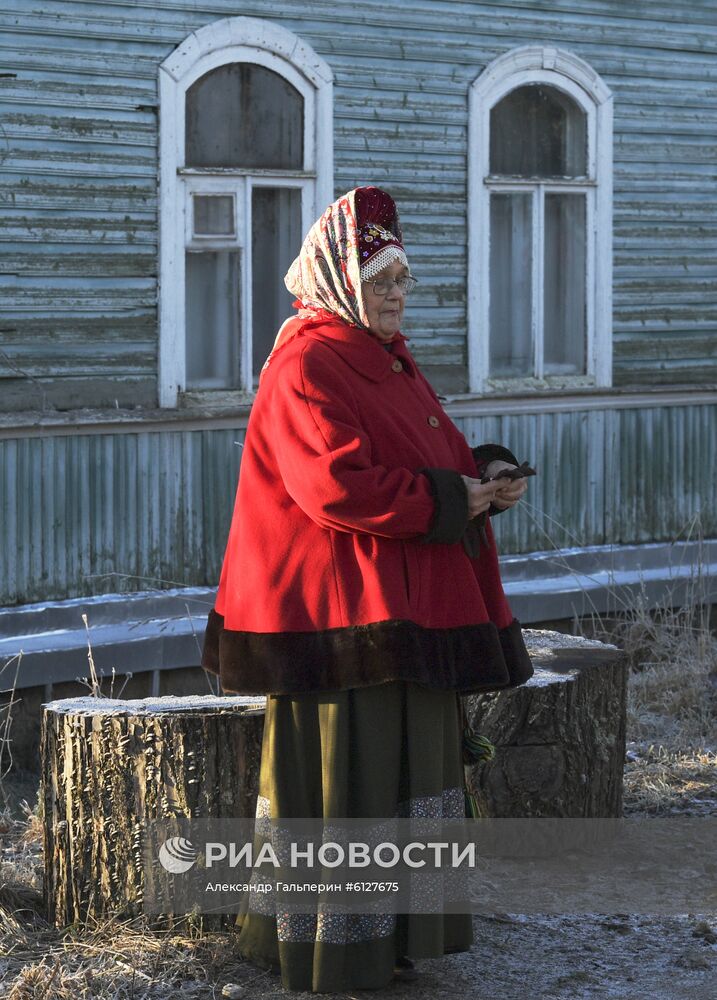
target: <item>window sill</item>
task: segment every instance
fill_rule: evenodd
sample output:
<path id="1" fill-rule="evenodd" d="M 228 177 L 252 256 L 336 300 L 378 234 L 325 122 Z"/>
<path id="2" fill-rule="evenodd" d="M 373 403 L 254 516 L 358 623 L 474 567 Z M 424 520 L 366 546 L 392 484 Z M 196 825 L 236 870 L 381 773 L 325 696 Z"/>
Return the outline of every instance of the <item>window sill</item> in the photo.
<path id="1" fill-rule="evenodd" d="M 241 428 L 246 426 L 251 409 L 251 401 L 235 399 L 231 405 L 216 402 L 211 405 L 205 402 L 171 408 L 94 408 L 61 411 L 57 410 L 35 410 L 0 413 L 0 438 L 11 438 L 77 434 L 93 434 L 131 432 L 135 433 L 175 429 L 179 430 L 208 429 L 226 427 Z"/>
<path id="2" fill-rule="evenodd" d="M 254 398 L 247 393 L 237 394 L 220 393 L 211 403 L 206 400 L 183 400 L 184 405 L 174 408 L 92 409 L 0 412 L 0 438 L 34 437 L 71 434 L 134 433 L 174 429 L 181 430 L 235 428 L 246 427 Z M 717 403 L 717 383 L 698 386 L 691 384 L 677 385 L 650 389 L 643 386 L 610 388 L 592 387 L 580 391 L 555 389 L 483 394 L 465 393 L 438 396 L 450 417 L 480 416 L 615 409 L 675 405 L 701 405 Z"/>
<path id="3" fill-rule="evenodd" d="M 717 384 L 707 384 L 700 386 L 686 383 L 648 389 L 644 385 L 611 387 L 585 386 L 530 388 L 513 386 L 509 391 L 506 387 L 479 394 L 469 393 L 438 395 L 446 411 L 452 417 L 502 415 L 527 413 L 567 412 L 605 409 L 644 408 L 671 405 L 717 404 Z"/>
<path id="4" fill-rule="evenodd" d="M 255 399 L 256 391 L 217 389 L 204 389 L 202 390 L 187 390 L 178 392 L 177 409 L 182 410 L 216 410 L 221 409 L 226 410 L 244 407 L 250 407 Z"/>
<path id="5" fill-rule="evenodd" d="M 550 375 L 540 378 L 533 376 L 503 377 L 491 378 L 486 379 L 483 393 L 487 395 L 514 395 L 527 392 L 583 391 L 610 387 L 599 387 L 594 377 L 583 374 L 566 374 L 559 375 Z"/>

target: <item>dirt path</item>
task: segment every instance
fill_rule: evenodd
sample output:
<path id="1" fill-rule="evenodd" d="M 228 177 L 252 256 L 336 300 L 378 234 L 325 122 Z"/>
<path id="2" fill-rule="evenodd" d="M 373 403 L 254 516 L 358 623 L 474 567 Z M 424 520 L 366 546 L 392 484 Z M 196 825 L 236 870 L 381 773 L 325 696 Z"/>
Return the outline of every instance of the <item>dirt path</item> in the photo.
<path id="1" fill-rule="evenodd" d="M 329 999 L 411 997 L 422 1000 L 446 997 L 500 1000 L 715 1000 L 717 975 L 717 913 L 669 918 L 611 914 L 537 915 L 500 914 L 474 917 L 475 942 L 470 952 L 417 962 L 418 979 L 411 982 L 394 982 L 386 990 L 322 994 Z M 259 969 L 236 956 L 234 935 L 217 933 L 196 937 L 162 937 L 110 925 L 77 935 L 70 931 L 63 934 L 31 918 L 31 910 L 19 911 L 17 907 L 38 902 L 41 883 L 41 847 L 38 822 L 6 826 L 0 873 L 0 997 L 9 1000 L 170 1000 L 215 1000 L 230 983 L 241 988 L 229 996 L 266 998 L 283 996 L 303 1000 L 315 995 L 284 990 L 277 975 Z M 26 887 L 27 899 L 8 896 L 8 877 L 16 887 Z"/>
<path id="2" fill-rule="evenodd" d="M 417 1000 L 433 1000 L 437 998 L 470 998 L 490 1000 L 644 1000 L 714 1000 L 717 969 L 717 937 L 703 918 L 692 916 L 672 919 L 610 915 L 526 916 L 504 914 L 496 918 L 474 917 L 475 943 L 471 952 L 417 963 L 420 978 L 410 983 L 396 983 L 381 991 L 332 994 L 323 996 L 344 1000 L 352 996 L 383 998 L 413 997 Z M 282 990 L 278 977 L 245 964 L 236 968 L 234 979 L 227 968 L 221 982 L 245 983 L 246 996 L 285 996 L 303 1000 L 313 995 Z"/>

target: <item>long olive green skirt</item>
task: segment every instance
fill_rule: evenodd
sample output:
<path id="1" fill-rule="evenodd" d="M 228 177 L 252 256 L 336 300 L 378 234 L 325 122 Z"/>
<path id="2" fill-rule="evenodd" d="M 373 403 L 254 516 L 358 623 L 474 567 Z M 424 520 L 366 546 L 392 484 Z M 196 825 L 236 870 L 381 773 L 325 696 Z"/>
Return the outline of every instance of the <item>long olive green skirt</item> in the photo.
<path id="1" fill-rule="evenodd" d="M 464 817 L 463 767 L 458 695 L 398 681 L 365 688 L 267 697 L 257 816 L 284 818 L 390 817 L 401 816 Z M 280 973 L 283 986 L 292 990 L 322 992 L 382 988 L 391 981 L 396 957 L 431 958 L 469 949 L 473 941 L 471 914 L 330 914 L 290 914 L 277 912 L 275 902 L 258 893 L 247 893 L 237 920 L 239 953 L 254 964 Z"/>

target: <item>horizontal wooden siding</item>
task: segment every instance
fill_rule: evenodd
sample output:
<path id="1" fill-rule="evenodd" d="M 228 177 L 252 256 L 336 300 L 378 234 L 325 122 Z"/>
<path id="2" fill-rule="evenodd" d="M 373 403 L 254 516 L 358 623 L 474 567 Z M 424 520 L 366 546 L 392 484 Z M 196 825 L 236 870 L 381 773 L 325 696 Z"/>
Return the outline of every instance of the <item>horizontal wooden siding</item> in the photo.
<path id="1" fill-rule="evenodd" d="M 0 409 L 152 405 L 156 398 L 157 344 L 157 66 L 191 31 L 223 16 L 242 15 L 272 19 L 297 33 L 328 61 L 335 74 L 335 193 L 366 182 L 386 185 L 399 201 L 412 266 L 422 280 L 407 312 L 406 329 L 418 358 L 439 389 L 462 392 L 466 384 L 466 154 L 468 86 L 487 63 L 510 48 L 531 43 L 561 46 L 591 63 L 614 93 L 614 378 L 617 385 L 717 382 L 717 313 L 713 288 L 717 259 L 717 202 L 713 196 L 717 141 L 717 38 L 713 2 L 677 5 L 595 0 L 550 0 L 542 3 L 409 1 L 394 12 L 379 2 L 256 0 L 86 2 L 69 0 L 44 7 L 25 0 L 9 0 L 0 14 L 0 198 L 0 290 L 3 312 L 0 328 Z"/>

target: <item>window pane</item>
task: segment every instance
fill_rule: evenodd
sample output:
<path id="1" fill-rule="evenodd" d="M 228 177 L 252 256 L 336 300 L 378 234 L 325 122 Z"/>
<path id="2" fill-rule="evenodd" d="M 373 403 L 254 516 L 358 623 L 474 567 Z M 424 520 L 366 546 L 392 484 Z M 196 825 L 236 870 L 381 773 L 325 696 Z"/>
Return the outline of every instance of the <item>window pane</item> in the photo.
<path id="1" fill-rule="evenodd" d="M 193 195 L 192 199 L 193 207 L 193 231 L 195 235 L 222 235 L 231 236 L 235 234 L 234 208 L 234 195 Z"/>
<path id="2" fill-rule="evenodd" d="M 240 308 L 240 256 L 238 251 L 188 252 L 186 254 L 186 388 L 239 388 Z"/>
<path id="3" fill-rule="evenodd" d="M 573 194 L 546 194 L 545 200 L 544 316 L 544 370 L 545 374 L 582 373 L 586 372 L 586 260 L 585 256 L 586 232 L 585 196 Z"/>
<path id="4" fill-rule="evenodd" d="M 532 242 L 531 195 L 510 193 L 491 195 L 490 266 L 490 376 L 514 376 L 534 374 L 531 322 L 531 246 Z"/>
<path id="5" fill-rule="evenodd" d="M 260 167 L 282 169 L 303 169 L 303 97 L 284 77 L 262 66 L 248 63 L 231 63 L 219 67 L 203 76 L 189 88 L 186 98 L 186 167 Z"/>
<path id="6" fill-rule="evenodd" d="M 301 193 L 300 189 L 255 187 L 252 191 L 252 304 L 253 370 L 256 378 L 272 348 L 279 327 L 287 317 L 296 313 L 291 305 L 295 297 L 285 288 L 284 277 L 300 248 L 302 242 L 301 225 Z"/>
<path id="7" fill-rule="evenodd" d="M 571 97 L 553 87 L 537 84 L 517 88 L 504 97 L 490 112 L 490 173 L 526 177 L 564 177 L 585 176 L 587 172 L 586 115 Z"/>

